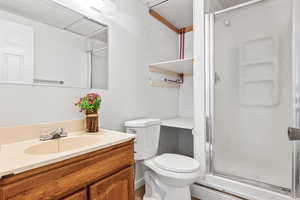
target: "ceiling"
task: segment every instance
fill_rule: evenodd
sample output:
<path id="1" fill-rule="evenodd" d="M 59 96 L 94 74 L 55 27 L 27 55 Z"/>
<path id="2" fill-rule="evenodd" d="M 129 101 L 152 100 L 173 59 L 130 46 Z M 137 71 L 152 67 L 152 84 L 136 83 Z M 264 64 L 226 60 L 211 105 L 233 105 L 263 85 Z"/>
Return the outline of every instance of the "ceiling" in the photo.
<path id="1" fill-rule="evenodd" d="M 159 13 L 159 14 L 170 22 L 178 29 L 194 25 L 193 24 L 193 0 L 168 0 L 168 1 L 152 8 L 155 11 Z M 150 8 L 152 7 L 151 6 L 155 5 L 164 1 L 165 0 L 141 0 Z"/>
<path id="2" fill-rule="evenodd" d="M 165 2 L 164 1 L 166 0 L 140 0 L 144 3 L 150 8 L 159 13 L 159 14 L 170 22 L 178 29 L 194 25 L 193 24 L 193 0 L 169 0 Z M 215 11 L 220 10 L 237 5 L 243 3 L 247 2 L 252 0 L 206 0 L 207 4 L 207 8 L 211 11 Z M 156 5 L 159 4 L 161 5 Z M 153 8 L 151 7 L 154 6 Z"/>
<path id="3" fill-rule="evenodd" d="M 82 15 L 78 13 L 64 7 L 58 4 L 53 1 L 47 0 L 0 0 L 0 11 L 5 10 L 11 13 L 27 18 L 44 23 L 61 29 L 65 29 L 83 36 L 88 36 L 93 33 L 97 31 L 105 28 L 104 25 L 97 23 L 88 19 Z"/>

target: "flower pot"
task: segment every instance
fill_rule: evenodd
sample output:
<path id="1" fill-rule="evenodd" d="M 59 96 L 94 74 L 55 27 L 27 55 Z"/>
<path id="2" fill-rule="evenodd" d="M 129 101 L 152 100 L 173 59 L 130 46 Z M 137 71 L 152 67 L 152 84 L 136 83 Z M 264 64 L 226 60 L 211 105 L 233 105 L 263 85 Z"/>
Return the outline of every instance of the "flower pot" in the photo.
<path id="1" fill-rule="evenodd" d="M 98 132 L 99 130 L 99 123 L 98 118 L 99 120 L 98 111 L 94 111 L 92 112 L 86 111 L 86 131 L 89 132 Z"/>

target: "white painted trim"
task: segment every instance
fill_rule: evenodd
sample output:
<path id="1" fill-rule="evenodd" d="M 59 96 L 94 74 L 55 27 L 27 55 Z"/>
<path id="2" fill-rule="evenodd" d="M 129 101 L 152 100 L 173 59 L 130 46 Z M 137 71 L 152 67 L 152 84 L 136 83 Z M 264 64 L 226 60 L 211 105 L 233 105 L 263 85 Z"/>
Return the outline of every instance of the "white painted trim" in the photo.
<path id="1" fill-rule="evenodd" d="M 204 33 L 204 0 L 193 0 L 194 10 L 193 23 L 194 33 L 194 65 L 193 69 L 194 83 L 194 91 L 193 89 L 194 97 L 194 128 L 193 132 L 194 136 L 194 158 L 198 160 L 200 164 L 201 172 L 202 176 L 204 176 L 206 171 L 206 159 L 203 153 L 205 150 L 205 140 L 206 142 L 205 133 L 205 73 L 205 62 L 204 40 L 205 42 Z"/>
<path id="2" fill-rule="evenodd" d="M 144 178 L 142 178 L 136 181 L 135 182 L 135 190 L 137 190 L 143 186 L 145 185 L 145 183 Z"/>
<path id="3" fill-rule="evenodd" d="M 206 175 L 205 179 L 197 181 L 200 184 L 210 188 L 214 188 L 216 190 L 221 191 L 241 197 L 245 199 L 254 200 L 293 200 L 291 197 L 286 195 L 269 190 L 257 187 L 243 183 L 228 179 L 212 175 Z M 199 186 L 193 189 L 198 193 L 202 190 L 197 191 L 199 187 Z"/>
<path id="4" fill-rule="evenodd" d="M 221 192 L 216 191 L 208 188 L 197 185 L 196 186 L 195 184 L 191 186 L 191 192 L 192 196 L 198 198 L 202 200 L 241 200 L 240 198 L 234 197 Z"/>
<path id="5" fill-rule="evenodd" d="M 231 7 L 216 11 L 214 14 L 216 15 L 228 12 L 229 11 L 235 10 L 240 8 L 255 4 L 259 3 L 265 0 L 253 0 L 245 3 L 243 3 L 239 4 Z"/>

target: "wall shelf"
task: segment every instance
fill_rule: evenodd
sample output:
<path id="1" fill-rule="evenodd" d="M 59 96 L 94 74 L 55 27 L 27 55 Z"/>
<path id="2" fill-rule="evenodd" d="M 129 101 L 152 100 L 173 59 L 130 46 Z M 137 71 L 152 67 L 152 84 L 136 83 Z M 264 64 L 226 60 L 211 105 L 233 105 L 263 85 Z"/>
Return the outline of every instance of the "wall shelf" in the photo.
<path id="1" fill-rule="evenodd" d="M 150 64 L 150 71 L 154 72 L 158 72 L 158 70 L 160 70 L 170 74 L 174 73 L 177 74 L 192 75 L 193 73 L 193 58 L 185 58 L 187 59 L 182 59 L 174 60 L 163 62 L 158 63 Z"/>
<path id="2" fill-rule="evenodd" d="M 280 85 L 279 76 L 280 66 L 278 62 L 279 48 L 278 36 L 266 36 L 268 37 L 257 38 L 253 40 L 249 40 L 242 43 L 240 48 L 239 71 L 239 89 L 240 101 L 241 105 L 246 106 L 274 106 L 278 105 L 280 100 L 279 95 L 279 91 Z"/>
<path id="3" fill-rule="evenodd" d="M 186 129 L 193 129 L 194 127 L 194 122 L 193 118 L 187 117 L 179 117 L 175 118 L 166 120 L 163 120 L 161 124 L 163 126 L 179 128 Z"/>

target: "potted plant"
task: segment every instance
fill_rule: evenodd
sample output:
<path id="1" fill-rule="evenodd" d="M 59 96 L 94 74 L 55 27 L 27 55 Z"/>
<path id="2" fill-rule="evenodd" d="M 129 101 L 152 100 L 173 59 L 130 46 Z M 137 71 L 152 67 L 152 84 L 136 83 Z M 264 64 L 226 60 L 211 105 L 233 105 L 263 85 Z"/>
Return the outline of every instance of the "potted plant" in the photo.
<path id="1" fill-rule="evenodd" d="M 101 102 L 101 98 L 98 94 L 94 93 L 89 93 L 91 94 L 88 94 L 84 97 L 80 98 L 80 100 L 76 103 L 74 104 L 80 108 L 80 112 L 85 112 L 86 116 L 86 131 L 89 132 L 98 132 L 99 130 L 98 111 L 100 108 Z"/>

